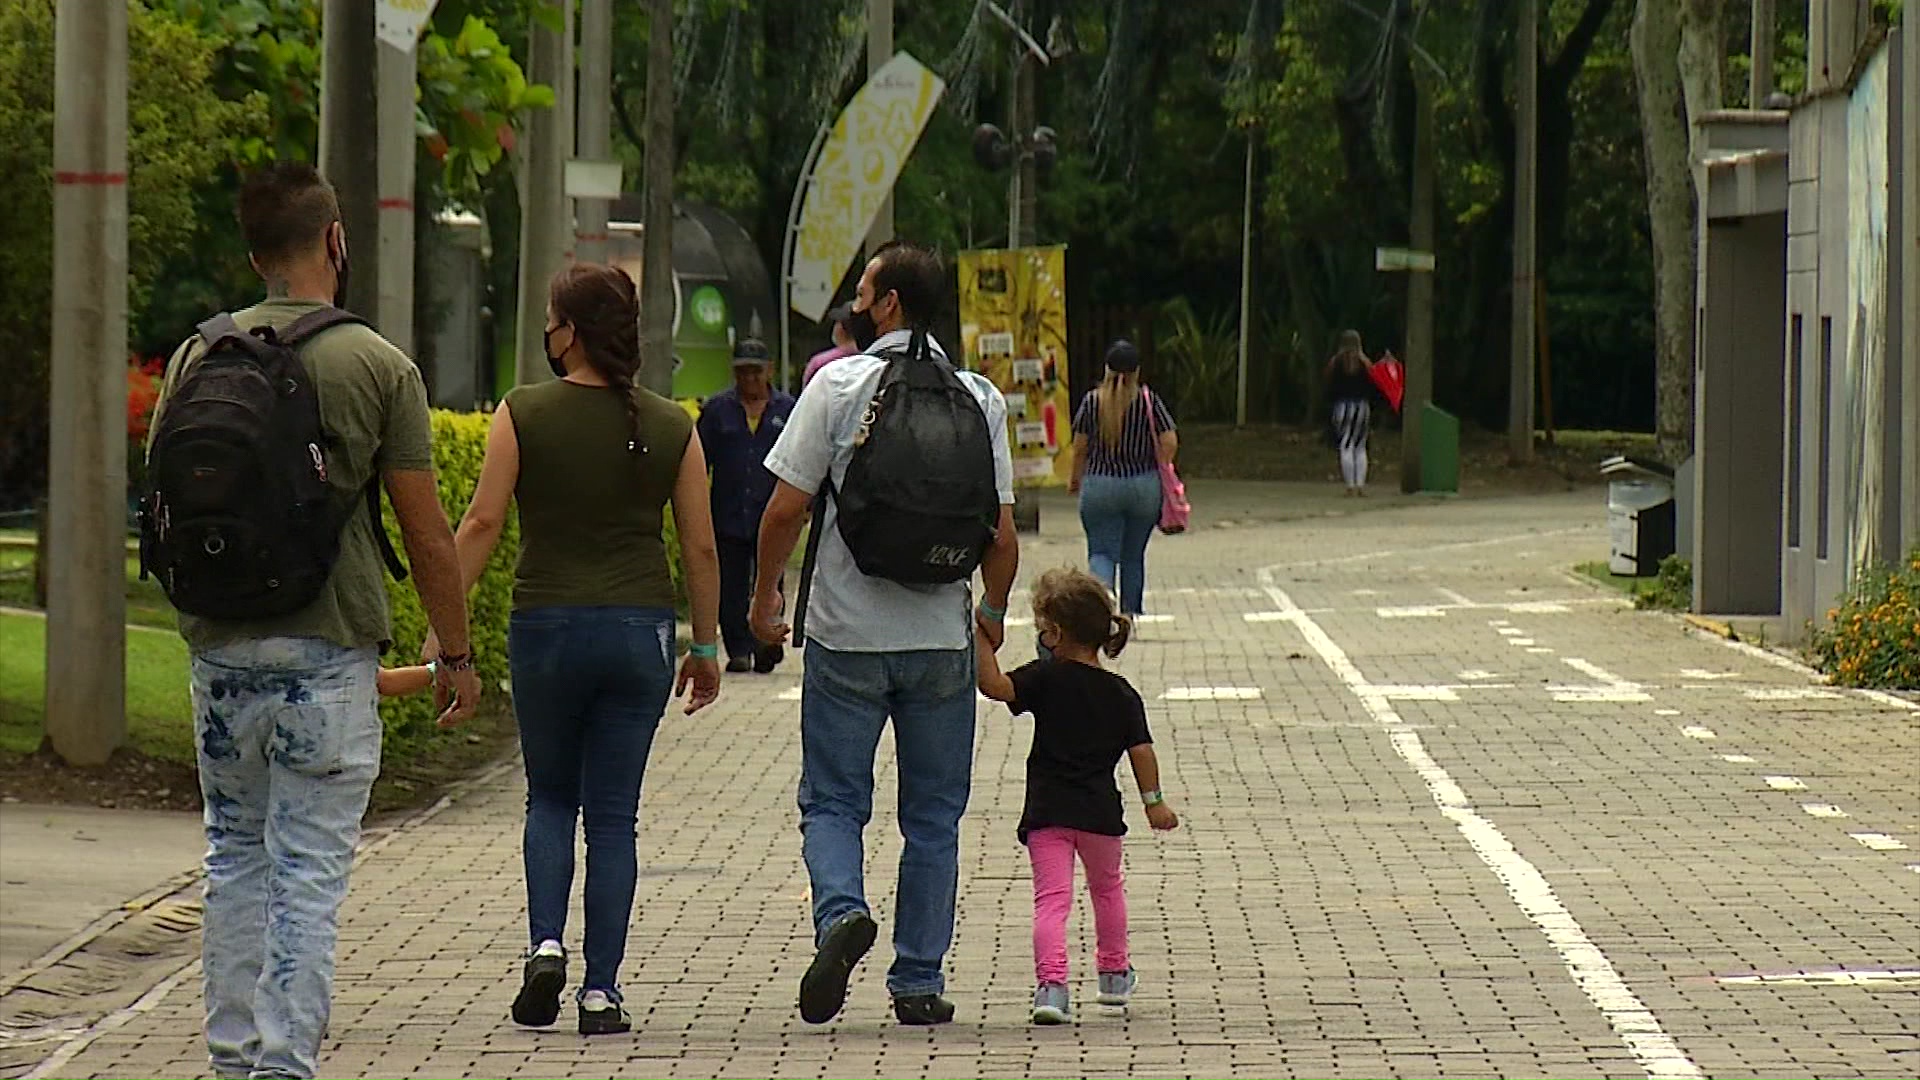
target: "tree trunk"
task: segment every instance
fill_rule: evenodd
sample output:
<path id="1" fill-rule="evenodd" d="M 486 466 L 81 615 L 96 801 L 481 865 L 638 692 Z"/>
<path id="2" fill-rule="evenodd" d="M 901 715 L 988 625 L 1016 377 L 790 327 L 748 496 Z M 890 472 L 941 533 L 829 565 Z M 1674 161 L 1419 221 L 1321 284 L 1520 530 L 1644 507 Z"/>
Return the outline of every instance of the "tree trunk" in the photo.
<path id="1" fill-rule="evenodd" d="M 643 235 L 643 257 L 641 329 L 642 383 L 657 392 L 672 395 L 674 292 L 672 272 L 673 196 L 675 168 L 673 98 L 673 0 L 649 0 L 649 44 L 644 164 L 645 231 Z"/>
<path id="2" fill-rule="evenodd" d="M 1676 60 L 1681 54 L 1683 16 L 1675 0 L 1638 0 L 1630 36 L 1646 157 L 1650 233 L 1655 277 L 1656 429 L 1661 457 L 1676 465 L 1692 453 L 1694 376 L 1693 333 L 1696 286 L 1695 196 L 1692 178 L 1690 127 Z"/>

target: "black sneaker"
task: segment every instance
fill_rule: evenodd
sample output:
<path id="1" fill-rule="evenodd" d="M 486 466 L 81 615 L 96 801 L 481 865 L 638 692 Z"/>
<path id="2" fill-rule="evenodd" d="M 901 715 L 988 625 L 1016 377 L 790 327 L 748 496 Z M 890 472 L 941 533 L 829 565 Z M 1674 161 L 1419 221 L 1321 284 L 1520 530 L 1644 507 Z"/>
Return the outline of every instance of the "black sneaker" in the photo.
<path id="1" fill-rule="evenodd" d="M 596 990 L 585 993 L 579 1002 L 578 1011 L 579 1032 L 584 1036 L 627 1033 L 631 1030 L 631 1019 L 622 1004 L 612 999 L 606 992 Z"/>
<path id="2" fill-rule="evenodd" d="M 952 1021 L 955 1015 L 955 1006 L 939 994 L 920 994 L 893 997 L 893 1005 L 896 1017 L 901 1024 L 915 1026 L 926 1026 L 946 1024 Z"/>
<path id="3" fill-rule="evenodd" d="M 564 952 L 558 942 L 548 941 L 542 943 L 526 961 L 523 971 L 523 983 L 512 1007 L 512 1018 L 516 1024 L 529 1027 L 546 1027 L 556 1023 L 560 1010 L 560 994 L 566 983 L 566 964 Z"/>
<path id="4" fill-rule="evenodd" d="M 753 669 L 754 662 L 750 657 L 731 657 L 724 668 L 727 673 L 745 673 Z"/>
<path id="5" fill-rule="evenodd" d="M 781 664 L 784 658 L 784 649 L 778 645 L 758 647 L 753 658 L 752 670 L 756 673 L 763 674 L 771 673 Z"/>
<path id="6" fill-rule="evenodd" d="M 857 910 L 842 917 L 827 930 L 811 964 L 800 983 L 799 1006 L 803 1021 L 812 1024 L 826 1023 L 839 1013 L 845 1002 L 847 987 L 853 967 L 870 950 L 877 936 L 877 925 L 868 913 Z"/>

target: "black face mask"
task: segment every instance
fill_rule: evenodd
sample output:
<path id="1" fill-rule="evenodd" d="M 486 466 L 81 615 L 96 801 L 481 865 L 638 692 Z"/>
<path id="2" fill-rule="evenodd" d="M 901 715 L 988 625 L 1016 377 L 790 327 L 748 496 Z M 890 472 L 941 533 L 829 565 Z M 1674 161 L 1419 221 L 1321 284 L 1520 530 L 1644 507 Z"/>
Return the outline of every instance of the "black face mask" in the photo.
<path id="1" fill-rule="evenodd" d="M 554 327 L 543 331 L 543 353 L 546 357 L 550 369 L 556 378 L 565 378 L 567 371 L 561 358 L 554 356 L 551 352 L 551 336 L 561 327 Z"/>
<path id="2" fill-rule="evenodd" d="M 343 239 L 339 251 L 334 263 L 336 278 L 336 285 L 332 305 L 339 308 L 345 308 L 347 301 L 347 292 L 349 280 L 349 262 Z"/>
<path id="3" fill-rule="evenodd" d="M 870 307 L 869 308 L 851 312 L 845 324 L 857 348 L 863 353 L 871 349 L 880 335 Z"/>

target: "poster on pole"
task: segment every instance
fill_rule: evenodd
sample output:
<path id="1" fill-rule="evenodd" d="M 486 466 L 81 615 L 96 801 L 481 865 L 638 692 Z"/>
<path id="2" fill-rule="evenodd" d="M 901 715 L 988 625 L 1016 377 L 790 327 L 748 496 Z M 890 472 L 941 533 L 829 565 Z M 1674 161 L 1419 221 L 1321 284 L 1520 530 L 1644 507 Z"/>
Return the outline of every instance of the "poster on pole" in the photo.
<path id="1" fill-rule="evenodd" d="M 945 90 L 944 82 L 907 53 L 896 53 L 859 91 L 838 118 L 820 152 L 808 184 L 794 245 L 790 279 L 791 310 L 817 322 L 825 316 L 839 285 Z"/>
<path id="2" fill-rule="evenodd" d="M 962 252 L 958 261 L 962 350 L 968 367 L 988 377 L 1002 392 L 1008 405 L 1008 432 L 1016 487 L 1063 487 L 1071 477 L 1072 409 L 1067 348 L 1065 246 Z"/>
<path id="3" fill-rule="evenodd" d="M 416 47 L 421 29 L 433 12 L 439 0 L 377 0 L 375 7 L 377 38 L 402 52 L 412 52 Z"/>

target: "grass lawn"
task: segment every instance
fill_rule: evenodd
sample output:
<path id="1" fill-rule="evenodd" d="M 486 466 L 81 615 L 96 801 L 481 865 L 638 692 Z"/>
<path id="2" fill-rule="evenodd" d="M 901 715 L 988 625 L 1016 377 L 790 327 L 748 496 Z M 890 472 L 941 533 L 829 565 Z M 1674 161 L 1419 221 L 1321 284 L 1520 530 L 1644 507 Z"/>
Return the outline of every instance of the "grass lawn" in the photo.
<path id="1" fill-rule="evenodd" d="M 1615 574 L 1610 571 L 1608 563 L 1604 560 L 1580 563 L 1574 568 L 1575 572 L 1592 580 L 1615 589 L 1629 596 L 1635 596 L 1640 592 L 1643 585 L 1650 583 L 1652 579 Z"/>
<path id="2" fill-rule="evenodd" d="M 165 761 L 192 764 L 195 752 L 189 702 L 187 649 L 176 634 L 135 631 L 127 635 L 127 674 L 128 746 L 141 753 Z M 41 617 L 0 612 L 0 750 L 31 754 L 40 744 L 43 736 L 45 680 L 45 622 Z"/>
<path id="3" fill-rule="evenodd" d="M 11 536 L 0 536 L 0 606 L 35 608 L 33 592 L 33 570 L 34 550 L 30 533 L 22 543 Z M 126 563 L 127 599 L 126 621 L 132 625 L 154 627 L 171 630 L 176 626 L 174 614 L 156 580 L 139 581 L 139 559 L 131 553 Z"/>

